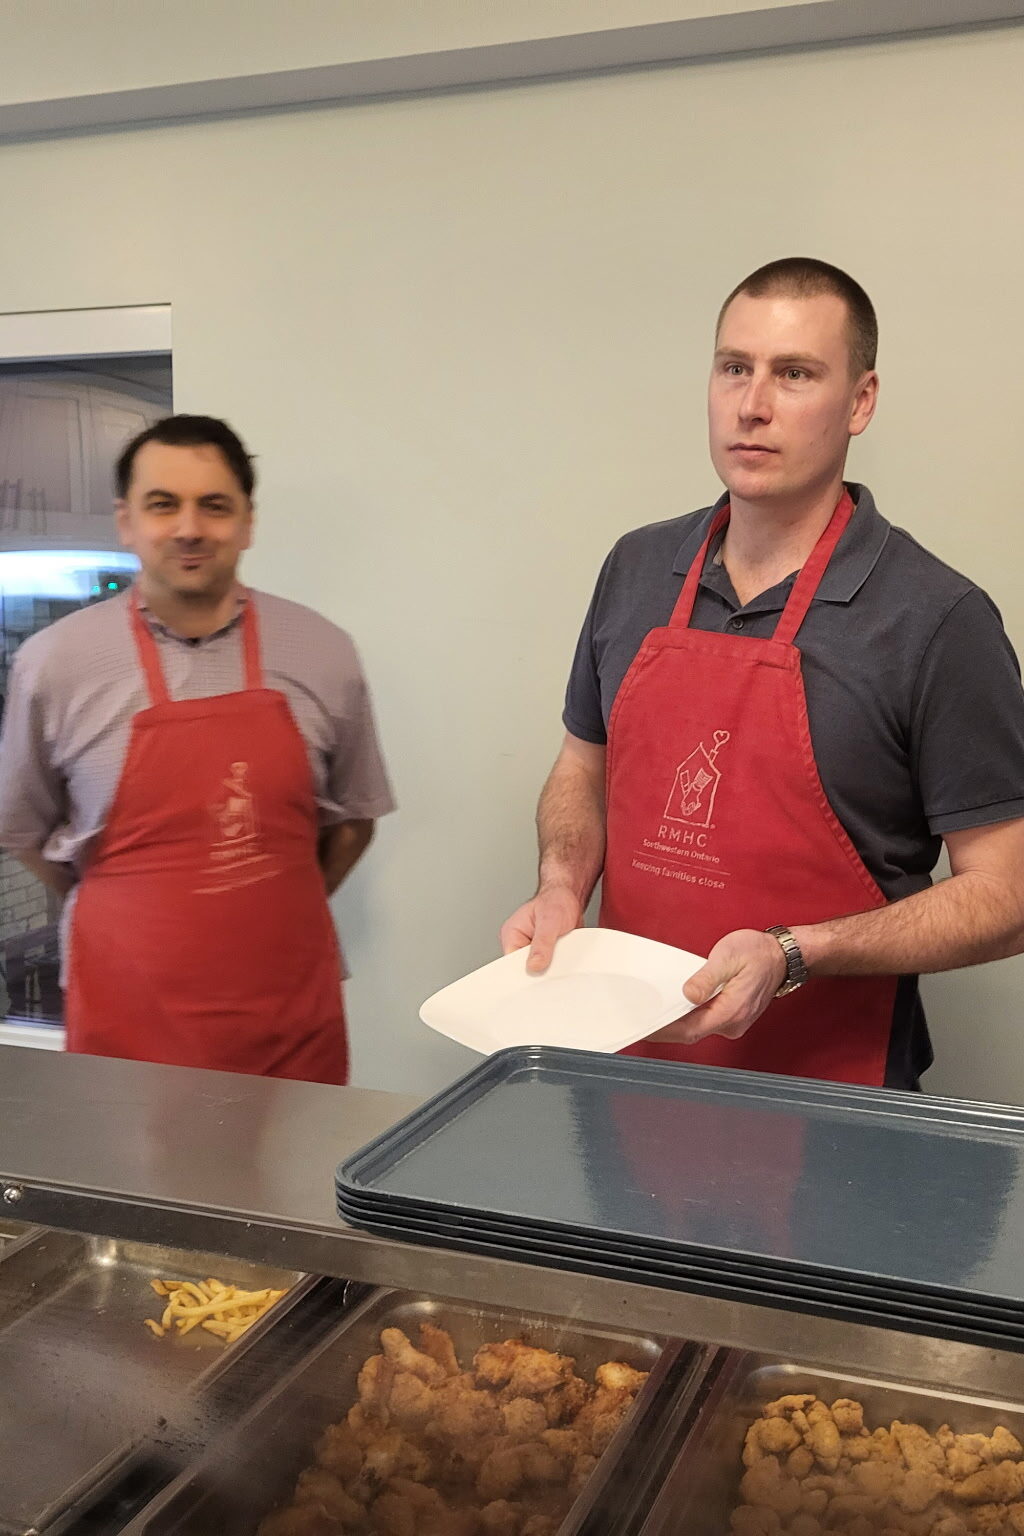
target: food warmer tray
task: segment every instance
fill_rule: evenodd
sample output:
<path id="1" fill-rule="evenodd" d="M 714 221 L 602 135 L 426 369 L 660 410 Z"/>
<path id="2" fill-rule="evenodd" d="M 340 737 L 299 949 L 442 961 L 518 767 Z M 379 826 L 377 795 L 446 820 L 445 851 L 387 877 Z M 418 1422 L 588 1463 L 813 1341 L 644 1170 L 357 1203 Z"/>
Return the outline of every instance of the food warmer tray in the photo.
<path id="1" fill-rule="evenodd" d="M 298 1473 L 312 1462 L 315 1442 L 328 1424 L 339 1421 L 357 1398 L 356 1377 L 365 1359 L 379 1351 L 380 1330 L 393 1325 L 413 1334 L 419 1322 L 430 1321 L 449 1330 L 463 1365 L 482 1344 L 524 1335 L 534 1345 L 574 1355 L 580 1374 L 590 1375 L 602 1361 L 615 1358 L 652 1372 L 628 1419 L 620 1428 L 563 1524 L 558 1536 L 582 1536 L 596 1507 L 606 1508 L 617 1495 L 616 1484 L 637 1468 L 641 1443 L 669 1399 L 674 1404 L 697 1388 L 709 1353 L 705 1348 L 604 1328 L 576 1328 L 569 1321 L 398 1291 L 376 1291 L 352 1311 L 218 1443 L 202 1461 L 175 1481 L 124 1530 L 127 1536 L 252 1536 L 264 1514 L 290 1498 Z"/>
<path id="2" fill-rule="evenodd" d="M 298 1303 L 315 1282 L 296 1273 L 236 1259 L 56 1231 L 42 1231 L 9 1249 L 0 1271 L 0 1528 L 1 1536 L 31 1536 L 65 1530 L 79 1512 L 123 1476 L 146 1436 L 179 1412 L 182 1398 L 196 1401 Z M 229 1347 L 200 1328 L 183 1337 L 156 1338 L 142 1323 L 161 1306 L 149 1283 L 151 1278 L 204 1279 L 212 1274 L 249 1288 L 289 1288 L 289 1295 Z"/>

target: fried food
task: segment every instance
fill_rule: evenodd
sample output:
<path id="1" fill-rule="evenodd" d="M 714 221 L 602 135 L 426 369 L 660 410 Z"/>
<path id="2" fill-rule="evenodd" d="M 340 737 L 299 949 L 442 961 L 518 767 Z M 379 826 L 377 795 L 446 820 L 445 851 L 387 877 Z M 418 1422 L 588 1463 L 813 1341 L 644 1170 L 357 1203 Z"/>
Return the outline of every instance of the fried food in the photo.
<path id="1" fill-rule="evenodd" d="M 314 1448 L 315 1462 L 300 1475 L 291 1502 L 266 1516 L 257 1536 L 535 1536 L 555 1536 L 576 1496 L 597 1465 L 597 1458 L 629 1411 L 647 1375 L 624 1362 L 607 1361 L 596 1370 L 594 1384 L 576 1376 L 574 1359 L 511 1339 L 481 1347 L 469 1371 L 462 1371 L 451 1337 L 435 1324 L 423 1323 L 416 1344 L 399 1327 L 382 1330 L 381 1351 L 365 1360 L 357 1376 L 357 1400 L 339 1422 L 327 1426 Z"/>
<path id="2" fill-rule="evenodd" d="M 202 1282 L 170 1281 L 155 1278 L 150 1281 L 151 1289 L 167 1303 L 159 1321 L 148 1317 L 143 1323 L 156 1337 L 162 1338 L 172 1333 L 187 1334 L 198 1326 L 229 1344 L 236 1340 L 286 1294 L 286 1290 L 267 1288 L 251 1291 L 228 1285 L 214 1278 Z"/>
<path id="3" fill-rule="evenodd" d="M 1004 1426 L 997 1426 L 990 1435 L 958 1435 L 946 1424 L 932 1435 L 922 1425 L 897 1421 L 869 1430 L 862 1403 L 840 1398 L 829 1405 L 811 1394 L 789 1394 L 767 1404 L 747 1432 L 743 1446 L 739 1504 L 729 1520 L 734 1536 L 824 1536 L 832 1531 L 855 1536 L 1024 1536 L 1024 1445 Z"/>

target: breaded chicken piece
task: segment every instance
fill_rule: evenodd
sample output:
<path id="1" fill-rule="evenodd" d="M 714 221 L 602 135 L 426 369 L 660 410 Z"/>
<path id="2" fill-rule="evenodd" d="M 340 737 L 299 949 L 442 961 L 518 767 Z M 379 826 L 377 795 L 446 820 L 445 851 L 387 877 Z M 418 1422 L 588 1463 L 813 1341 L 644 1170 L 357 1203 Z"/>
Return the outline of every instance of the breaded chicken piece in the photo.
<path id="1" fill-rule="evenodd" d="M 791 1416 L 794 1411 L 804 1411 L 817 1400 L 814 1393 L 806 1394 L 793 1394 L 782 1396 L 766 1405 L 763 1410 L 764 1416 L 770 1418 Z"/>
<path id="2" fill-rule="evenodd" d="M 1011 1503 L 1018 1499 L 1023 1489 L 1022 1469 L 1017 1462 L 1004 1461 L 994 1465 L 985 1467 L 953 1485 L 952 1491 L 955 1498 L 964 1503 L 982 1505 L 988 1503 Z"/>
<path id="3" fill-rule="evenodd" d="M 453 1381 L 435 1395 L 435 1411 L 430 1425 L 431 1435 L 440 1434 L 455 1442 L 462 1443 L 483 1437 L 500 1435 L 505 1428 L 501 1411 L 490 1393 L 474 1388 L 465 1388 Z"/>
<path id="4" fill-rule="evenodd" d="M 892 1494 L 893 1501 L 904 1513 L 913 1514 L 925 1511 L 932 1502 L 941 1496 L 948 1486 L 948 1479 L 933 1467 L 925 1466 L 908 1471 L 903 1479 L 896 1484 Z"/>
<path id="5" fill-rule="evenodd" d="M 427 1321 L 419 1325 L 419 1343 L 421 1351 L 440 1365 L 448 1378 L 460 1375 L 460 1367 L 452 1338 L 448 1332 Z"/>
<path id="6" fill-rule="evenodd" d="M 864 1430 L 858 1435 L 849 1436 L 841 1435 L 841 1464 L 848 1462 L 852 1465 L 871 1461 L 877 1459 L 877 1449 L 871 1436 Z"/>
<path id="7" fill-rule="evenodd" d="M 365 1511 L 332 1473 L 321 1467 L 306 1468 L 298 1477 L 293 1501 L 297 1504 L 310 1503 L 320 1507 L 333 1519 L 344 1527 L 362 1521 Z"/>
<path id="8" fill-rule="evenodd" d="M 851 1487 L 854 1491 L 882 1499 L 889 1497 L 905 1475 L 900 1467 L 896 1463 L 885 1461 L 867 1461 L 854 1466 L 849 1474 Z"/>
<path id="9" fill-rule="evenodd" d="M 480 1510 L 480 1524 L 482 1536 L 520 1536 L 524 1521 L 524 1514 L 521 1506 L 504 1500 L 492 1501 Z"/>
<path id="10" fill-rule="evenodd" d="M 635 1395 L 647 1381 L 649 1373 L 635 1369 L 622 1362 L 606 1362 L 598 1367 L 595 1373 L 595 1381 L 598 1386 L 613 1391 L 623 1390 Z"/>
<path id="11" fill-rule="evenodd" d="M 899 1447 L 908 1470 L 915 1471 L 930 1469 L 941 1474 L 945 1474 L 945 1451 L 921 1425 L 894 1420 L 891 1426 L 891 1432 Z"/>
<path id="12" fill-rule="evenodd" d="M 752 1424 L 746 1435 L 742 1457 L 744 1466 L 749 1467 L 767 1455 L 783 1456 L 801 1445 L 801 1435 L 787 1419 L 781 1418 L 761 1418 Z"/>
<path id="13" fill-rule="evenodd" d="M 442 1385 L 448 1378 L 448 1371 L 429 1355 L 415 1348 L 402 1329 L 391 1327 L 381 1331 L 380 1339 L 385 1358 L 397 1369 L 408 1372 L 418 1377 L 427 1385 L 433 1387 Z"/>
<path id="14" fill-rule="evenodd" d="M 434 1412 L 435 1400 L 433 1391 L 420 1378 L 407 1371 L 396 1371 L 387 1402 L 389 1418 L 402 1428 L 418 1428 L 423 1426 Z"/>
<path id="15" fill-rule="evenodd" d="M 766 1506 L 785 1518 L 797 1513 L 801 1507 L 802 1496 L 801 1485 L 784 1474 L 777 1458 L 770 1456 L 760 1460 L 745 1472 L 740 1485 L 740 1494 L 745 1504 Z"/>
<path id="16" fill-rule="evenodd" d="M 316 1446 L 315 1455 L 318 1463 L 346 1483 L 357 1477 L 362 1469 L 363 1452 L 356 1435 L 346 1421 L 327 1426 Z"/>
<path id="17" fill-rule="evenodd" d="M 855 1516 L 868 1517 L 878 1515 L 883 1507 L 881 1500 L 859 1493 L 842 1493 L 833 1498 L 828 1507 L 829 1524 L 846 1526 Z"/>
<path id="18" fill-rule="evenodd" d="M 789 1475 L 799 1480 L 806 1478 L 812 1472 L 815 1462 L 813 1452 L 806 1446 L 801 1443 L 785 1458 L 784 1467 Z"/>
<path id="19" fill-rule="evenodd" d="M 1018 1439 L 1003 1426 L 999 1425 L 995 1429 L 991 1437 L 991 1446 L 992 1458 L 996 1460 L 1009 1459 L 1018 1460 L 1024 1457 L 1024 1447 Z"/>
<path id="20" fill-rule="evenodd" d="M 474 1355 L 474 1365 L 479 1385 L 497 1389 L 508 1388 L 508 1396 L 538 1396 L 559 1386 L 572 1375 L 575 1361 L 569 1357 L 529 1346 L 520 1341 L 506 1341 L 502 1343 L 486 1345 Z"/>
<path id="21" fill-rule="evenodd" d="M 545 1446 L 534 1442 L 497 1449 L 490 1454 L 481 1466 L 476 1483 L 478 1497 L 485 1503 L 500 1500 L 511 1500 L 524 1486 L 532 1484 L 555 1484 L 563 1480 L 564 1474 L 558 1458 Z"/>
<path id="22" fill-rule="evenodd" d="M 967 1525 L 970 1532 L 984 1533 L 984 1536 L 1006 1536 L 1007 1527 L 1004 1519 L 1005 1509 L 1003 1505 L 992 1503 L 973 1509 L 967 1517 Z"/>
<path id="23" fill-rule="evenodd" d="M 806 1483 L 800 1485 L 800 1502 L 799 1509 L 801 1513 L 810 1514 L 819 1518 L 824 1517 L 830 1501 L 828 1493 L 821 1489 L 808 1489 Z"/>
<path id="24" fill-rule="evenodd" d="M 830 1418 L 819 1418 L 810 1425 L 805 1437 L 806 1444 L 813 1453 L 818 1463 L 828 1472 L 835 1472 L 838 1468 L 842 1450 L 841 1438 L 835 1423 Z"/>
<path id="25" fill-rule="evenodd" d="M 515 1398 L 502 1405 L 501 1412 L 506 1434 L 517 1441 L 526 1441 L 536 1439 L 546 1432 L 548 1428 L 547 1418 L 543 1404 L 533 1398 Z"/>
<path id="26" fill-rule="evenodd" d="M 864 1430 L 863 1407 L 859 1402 L 849 1399 L 839 1399 L 832 1403 L 831 1411 L 833 1420 L 841 1435 L 858 1435 Z"/>
<path id="27" fill-rule="evenodd" d="M 819 1536 L 823 1529 L 821 1523 L 815 1516 L 803 1513 L 799 1513 L 790 1520 L 787 1526 L 788 1536 Z"/>
<path id="28" fill-rule="evenodd" d="M 388 1401 L 395 1374 L 395 1366 L 382 1355 L 378 1354 L 367 1358 L 356 1377 L 359 1402 L 367 1415 L 378 1419 L 386 1425 L 388 1421 Z"/>
<path id="29" fill-rule="evenodd" d="M 594 1394 L 594 1389 L 577 1376 L 571 1374 L 568 1378 L 550 1391 L 541 1395 L 540 1400 L 544 1406 L 549 1426 L 558 1427 L 571 1421 L 587 1406 Z"/>
<path id="30" fill-rule="evenodd" d="M 427 1454 L 397 1429 L 391 1427 L 367 1446 L 364 1453 L 363 1469 L 355 1488 L 385 1484 L 397 1477 L 407 1477 L 416 1482 L 427 1481 L 431 1472 L 431 1462 Z"/>

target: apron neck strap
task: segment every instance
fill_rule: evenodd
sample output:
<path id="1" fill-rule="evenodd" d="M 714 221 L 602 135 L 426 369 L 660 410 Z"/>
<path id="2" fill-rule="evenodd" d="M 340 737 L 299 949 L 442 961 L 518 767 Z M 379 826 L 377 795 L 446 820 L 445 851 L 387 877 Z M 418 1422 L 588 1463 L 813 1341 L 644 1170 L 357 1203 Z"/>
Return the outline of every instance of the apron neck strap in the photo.
<path id="1" fill-rule="evenodd" d="M 710 547 L 717 534 L 728 524 L 731 508 L 727 502 L 714 516 L 708 533 L 690 567 L 670 620 L 671 627 L 688 628 L 691 622 L 697 592 Z"/>
<path id="2" fill-rule="evenodd" d="M 851 495 L 845 488 L 828 524 L 798 575 L 774 633 L 774 638 L 788 644 L 792 644 L 806 616 L 833 553 L 855 510 Z M 714 516 L 709 531 L 688 572 L 670 621 L 672 627 L 689 627 L 700 581 L 712 542 L 729 521 L 730 508 L 727 502 Z"/>
<path id="3" fill-rule="evenodd" d="M 842 495 L 827 526 L 798 575 L 783 612 L 775 629 L 774 638 L 792 645 L 805 618 L 836 547 L 856 508 L 845 486 Z"/>
<path id="4" fill-rule="evenodd" d="M 152 705 L 157 706 L 171 702 L 156 643 L 151 630 L 143 618 L 137 593 L 133 587 L 131 594 L 130 605 L 131 623 L 138 656 L 146 681 Z M 242 594 L 245 604 L 241 620 L 244 658 L 245 690 L 259 690 L 264 686 L 258 623 L 252 596 L 243 589 Z"/>

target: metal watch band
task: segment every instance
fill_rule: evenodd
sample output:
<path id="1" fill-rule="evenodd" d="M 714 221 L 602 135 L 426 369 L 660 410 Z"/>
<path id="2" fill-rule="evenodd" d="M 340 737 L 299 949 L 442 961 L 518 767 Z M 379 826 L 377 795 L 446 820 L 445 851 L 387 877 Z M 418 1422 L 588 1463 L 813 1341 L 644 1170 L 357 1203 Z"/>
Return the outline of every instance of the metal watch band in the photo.
<path id="1" fill-rule="evenodd" d="M 765 932 L 776 939 L 783 951 L 786 963 L 786 977 L 774 996 L 783 997 L 803 986 L 808 979 L 808 972 L 801 950 L 790 929 L 782 924 L 766 928 Z"/>

